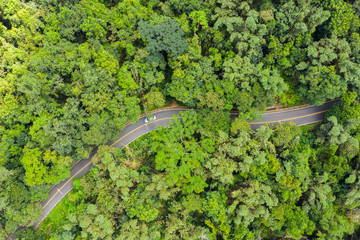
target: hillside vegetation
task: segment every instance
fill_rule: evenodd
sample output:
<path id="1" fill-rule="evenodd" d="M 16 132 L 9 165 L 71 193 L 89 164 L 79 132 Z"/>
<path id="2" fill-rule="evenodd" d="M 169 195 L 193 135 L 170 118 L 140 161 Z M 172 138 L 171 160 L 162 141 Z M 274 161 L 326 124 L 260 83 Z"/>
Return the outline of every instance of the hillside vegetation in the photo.
<path id="1" fill-rule="evenodd" d="M 74 189 L 42 224 L 38 235 L 39 239 L 172 239 L 306 239 L 359 239 L 360 233 L 355 232 L 359 229 L 360 207 L 359 134 L 360 121 L 346 117 L 346 113 L 357 111 L 357 119 L 360 115 L 360 104 L 349 106 L 344 104 L 335 106 L 333 111 L 339 111 L 342 117 L 329 116 L 323 125 L 318 125 L 309 130 L 301 129 L 293 123 L 287 123 L 270 127 L 262 126 L 254 133 L 246 121 L 239 119 L 231 122 L 228 114 L 220 112 L 209 114 L 203 111 L 182 113 L 182 122 L 176 119 L 169 129 L 155 131 L 137 140 L 125 149 L 112 148 L 107 151 L 99 151 L 98 156 L 102 156 L 101 161 L 86 175 L 74 183 Z M 23 237 L 34 231 L 28 230 Z"/>
<path id="2" fill-rule="evenodd" d="M 50 188 L 69 176 L 71 166 L 79 159 L 86 158 L 93 147 L 103 145 L 116 138 L 127 122 L 136 122 L 141 114 L 163 106 L 171 100 L 200 111 L 189 115 L 190 122 L 175 123 L 172 129 L 159 131 L 143 138 L 131 151 L 137 151 L 138 164 L 124 160 L 129 152 L 113 150 L 105 154 L 103 163 L 78 183 L 70 199 L 66 199 L 64 218 L 58 219 L 61 224 L 49 221 L 47 231 L 40 232 L 30 228 L 22 233 L 25 239 L 96 239 L 129 238 L 140 239 L 197 239 L 200 235 L 204 239 L 274 239 L 278 238 L 341 239 L 351 235 L 358 227 L 359 182 L 358 177 L 359 152 L 360 36 L 360 0 L 326 0 L 89 0 L 0 0 L 0 239 L 4 239 L 18 227 L 37 220 L 42 210 L 39 203 L 46 198 Z M 249 130 L 245 120 L 257 119 L 259 111 L 275 104 L 293 106 L 306 103 L 320 105 L 326 101 L 341 97 L 344 101 L 331 109 L 323 125 L 309 132 L 287 123 L 277 127 L 262 127 L 257 133 Z M 231 123 L 227 113 L 233 109 L 240 113 L 239 119 Z M 183 139 L 175 137 L 183 131 Z M 130 235 L 137 231 L 142 235 Z"/>

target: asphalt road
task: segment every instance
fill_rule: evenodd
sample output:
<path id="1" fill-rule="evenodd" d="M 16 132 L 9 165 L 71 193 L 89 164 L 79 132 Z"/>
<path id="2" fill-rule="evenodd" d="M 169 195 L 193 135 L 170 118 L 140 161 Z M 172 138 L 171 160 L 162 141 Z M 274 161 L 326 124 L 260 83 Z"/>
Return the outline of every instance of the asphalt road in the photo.
<path id="1" fill-rule="evenodd" d="M 335 100 L 326 103 L 320 106 L 309 106 L 301 108 L 289 110 L 270 112 L 265 112 L 262 121 L 258 122 L 250 122 L 250 126 L 254 130 L 264 124 L 277 124 L 281 122 L 288 122 L 292 121 L 298 125 L 305 125 L 317 122 L 322 121 L 327 110 L 337 101 Z M 97 147 L 91 151 L 89 158 L 78 161 L 71 170 L 71 176 L 67 179 L 54 186 L 50 191 L 48 199 L 41 203 L 44 209 L 43 213 L 38 222 L 32 223 L 34 227 L 38 227 L 45 218 L 67 193 L 72 190 L 73 180 L 75 178 L 80 178 L 93 167 L 92 158 L 97 151 Z M 152 114 L 156 116 L 156 120 L 148 123 L 144 122 L 145 118 L 143 117 L 134 124 L 127 125 L 116 142 L 110 142 L 108 147 L 117 147 L 122 148 L 141 136 L 151 131 L 155 130 L 160 126 L 167 126 L 170 120 L 177 114 L 188 109 L 173 109 L 169 110 L 161 110 Z M 236 118 L 237 114 L 232 112 L 231 117 Z"/>

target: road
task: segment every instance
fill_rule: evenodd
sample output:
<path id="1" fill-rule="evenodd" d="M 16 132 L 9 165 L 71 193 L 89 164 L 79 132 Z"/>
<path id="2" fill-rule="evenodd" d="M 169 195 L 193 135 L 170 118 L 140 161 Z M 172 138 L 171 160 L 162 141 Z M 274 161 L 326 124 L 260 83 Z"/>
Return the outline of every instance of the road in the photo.
<path id="1" fill-rule="evenodd" d="M 289 110 L 270 112 L 265 112 L 262 121 L 258 122 L 250 122 L 250 126 L 254 130 L 264 124 L 277 124 L 280 122 L 288 122 L 292 121 L 298 125 L 305 125 L 317 122 L 322 121 L 327 110 L 337 101 L 335 100 L 326 103 L 320 106 L 309 106 L 301 108 Z M 70 177 L 56 185 L 49 191 L 49 198 L 42 203 L 44 210 L 38 222 L 32 223 L 34 227 L 38 227 L 41 223 L 52 210 L 61 200 L 66 194 L 72 190 L 73 179 L 82 177 L 86 173 L 93 167 L 92 158 L 98 150 L 95 147 L 87 159 L 83 159 L 77 162 L 72 168 Z M 156 117 L 154 121 L 147 123 L 144 122 L 145 118 L 143 117 L 134 124 L 127 125 L 116 142 L 110 142 L 108 147 L 117 147 L 122 148 L 141 136 L 151 131 L 155 130 L 160 126 L 167 126 L 170 120 L 176 115 L 183 111 L 189 110 L 187 109 L 173 109 L 169 110 L 163 110 L 153 113 Z M 231 113 L 231 118 L 236 118 L 237 114 L 235 113 Z"/>

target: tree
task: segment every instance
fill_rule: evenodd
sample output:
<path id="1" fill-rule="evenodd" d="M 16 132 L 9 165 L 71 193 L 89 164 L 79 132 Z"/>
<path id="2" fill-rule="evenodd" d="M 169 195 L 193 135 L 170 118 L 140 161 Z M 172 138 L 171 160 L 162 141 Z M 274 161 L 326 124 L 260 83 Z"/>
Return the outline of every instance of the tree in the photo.
<path id="1" fill-rule="evenodd" d="M 232 136 L 235 136 L 242 132 L 247 132 L 251 131 L 251 128 L 248 122 L 245 120 L 239 117 L 238 117 L 232 122 L 230 131 Z"/>
<path id="2" fill-rule="evenodd" d="M 16 235 L 17 238 L 23 240 L 31 240 L 31 239 L 35 240 L 39 240 L 43 239 L 44 236 L 43 233 L 39 232 L 39 231 L 32 227 L 28 228 L 27 228 L 18 232 Z"/>
<path id="3" fill-rule="evenodd" d="M 148 239 L 159 237 L 161 236 L 159 230 L 156 229 L 149 226 L 144 222 L 140 221 L 136 219 L 132 219 L 128 221 L 123 223 L 120 234 L 118 235 L 116 239 L 119 240 L 132 239 L 130 240 L 143 239 L 149 238 Z"/>
<path id="4" fill-rule="evenodd" d="M 165 104 L 165 100 L 163 94 L 160 92 L 156 91 L 154 92 L 150 92 L 144 96 L 145 103 L 144 106 L 148 111 L 152 111 L 151 110 L 163 107 Z"/>
<path id="5" fill-rule="evenodd" d="M 22 158 L 22 163 L 25 169 L 26 181 L 27 185 L 31 186 L 38 185 L 45 183 L 57 183 L 66 178 L 70 176 L 68 169 L 68 165 L 72 159 L 68 157 L 59 156 L 53 151 L 48 150 L 44 152 L 41 151 L 37 148 L 33 149 L 25 149 Z"/>
<path id="6" fill-rule="evenodd" d="M 265 68 L 262 63 L 256 65 L 251 63 L 249 57 L 241 58 L 238 56 L 225 61 L 223 66 L 224 70 L 223 80 L 221 84 L 230 96 L 233 96 L 239 98 L 233 100 L 238 106 L 240 111 L 249 111 L 249 109 L 245 109 L 245 106 L 262 107 L 272 104 L 272 102 L 275 96 L 280 95 L 287 90 L 287 85 L 277 70 L 272 70 Z M 250 98 L 249 100 L 244 100 Z M 242 103 L 246 102 L 246 104 Z"/>
<path id="7" fill-rule="evenodd" d="M 360 105 L 357 99 L 357 95 L 358 96 L 356 92 L 348 92 L 344 94 L 343 94 L 341 99 L 341 103 L 334 104 L 330 109 L 327 114 L 327 118 L 326 119 L 331 116 L 335 116 L 337 120 L 341 125 L 345 125 L 348 121 L 352 119 L 356 119 L 360 117 Z"/>
<path id="8" fill-rule="evenodd" d="M 319 5 L 325 9 L 330 11 L 331 15 L 330 19 L 325 23 L 324 27 L 328 32 L 328 34 L 334 33 L 338 36 L 346 36 L 349 31 L 355 31 L 359 26 L 359 19 L 355 15 L 350 4 L 342 0 L 316 0 L 313 4 Z"/>
<path id="9" fill-rule="evenodd" d="M 247 2 L 227 1 L 219 1 L 222 7 L 215 9 L 216 15 L 212 16 L 216 21 L 213 27 L 217 30 L 225 32 L 227 41 L 233 45 L 240 57 L 248 57 L 251 63 L 256 65 L 263 56 L 262 49 L 262 45 L 266 43 L 264 36 L 266 35 L 267 29 L 265 24 L 260 23 L 259 13 L 255 10 L 250 8 L 249 4 Z"/>
<path id="10" fill-rule="evenodd" d="M 205 220 L 205 224 L 212 229 L 211 235 L 214 239 L 218 233 L 224 239 L 229 239 L 231 235 L 230 234 L 231 229 L 230 226 L 230 220 L 227 214 L 227 208 L 226 203 L 227 197 L 223 194 L 217 191 L 211 191 L 206 194 L 206 198 L 203 203 L 204 211 L 209 220 Z"/>
<path id="11" fill-rule="evenodd" d="M 288 122 L 290 123 L 285 123 L 277 124 L 275 127 L 275 131 L 273 132 L 272 141 L 273 142 L 275 146 L 280 147 L 288 148 L 289 147 L 297 141 L 301 132 L 300 128 L 296 126 L 296 124 L 292 122 Z"/>
<path id="12" fill-rule="evenodd" d="M 334 116 L 332 116 L 327 119 L 328 123 L 322 125 L 318 134 L 318 139 L 315 141 L 320 144 L 326 144 L 331 146 L 335 145 L 339 145 L 345 143 L 345 142 L 350 140 L 351 136 L 348 131 L 352 128 L 351 124 L 344 128 L 343 126 L 339 124 L 337 118 Z"/>
<path id="13" fill-rule="evenodd" d="M 322 67 L 310 67 L 308 71 L 305 76 L 300 76 L 299 80 L 301 84 L 299 90 L 299 95 L 306 98 L 310 102 L 314 104 L 319 105 L 323 104 L 327 99 L 332 99 L 336 98 L 340 96 L 347 90 L 347 86 L 345 82 L 341 81 L 341 77 L 334 72 L 334 67 L 330 66 L 331 67 L 320 66 Z"/>
<path id="14" fill-rule="evenodd" d="M 231 196 L 234 200 L 230 207 L 235 213 L 235 217 L 234 221 L 236 225 L 242 224 L 246 227 L 250 225 L 256 218 L 263 218 L 267 219 L 269 216 L 269 210 L 278 204 L 278 199 L 272 191 L 271 187 L 263 184 L 257 181 L 249 180 L 251 181 L 244 182 L 240 188 L 234 190 L 231 194 Z"/>
<path id="15" fill-rule="evenodd" d="M 317 27 L 323 23 L 330 17 L 330 13 L 326 11 L 321 8 L 312 6 L 312 1 L 303 1 L 291 0 L 284 3 L 279 3 L 274 6 L 273 5 L 271 10 L 274 11 L 274 20 L 269 22 L 269 30 L 271 34 L 279 39 L 281 43 L 289 43 L 295 40 L 299 35 L 304 34 L 311 33 L 316 30 Z"/>
<path id="16" fill-rule="evenodd" d="M 230 115 L 228 112 L 224 111 L 210 111 L 206 109 L 203 109 L 198 111 L 197 115 L 199 126 L 199 127 L 197 131 L 202 133 L 204 135 L 214 136 L 219 134 L 219 131 L 225 132 L 225 133 L 229 132 L 231 122 Z"/>
<path id="17" fill-rule="evenodd" d="M 207 14 L 203 11 L 194 11 L 189 14 L 189 18 L 192 19 L 192 27 L 194 32 L 196 32 L 199 28 L 204 29 L 208 28 L 208 21 L 206 15 Z"/>
<path id="18" fill-rule="evenodd" d="M 208 185 L 204 179 L 204 176 L 202 164 L 214 150 L 213 146 L 215 142 L 210 138 L 204 138 L 201 142 L 197 143 L 191 136 L 197 127 L 198 121 L 194 115 L 186 113 L 183 119 L 189 124 L 193 124 L 190 129 L 186 124 L 185 127 L 180 126 L 180 123 L 177 119 L 169 130 L 170 131 L 167 135 L 165 130 L 161 131 L 153 140 L 157 140 L 152 143 L 152 151 L 156 152 L 155 159 L 155 166 L 157 170 L 162 171 L 166 173 L 166 182 L 169 187 L 180 187 L 184 193 L 189 193 L 194 192 L 199 193 L 203 191 Z"/>
<path id="19" fill-rule="evenodd" d="M 201 47 L 199 44 L 199 39 L 195 36 L 189 46 L 189 53 L 182 56 L 179 61 L 175 61 L 171 62 L 171 66 L 174 70 L 171 80 L 171 83 L 167 84 L 166 89 L 167 93 L 178 100 L 191 107 L 209 107 L 220 110 L 224 108 L 230 109 L 232 104 L 226 104 L 224 100 L 224 92 L 219 89 L 219 83 L 217 83 L 218 76 L 215 74 L 215 70 L 213 66 L 214 60 L 207 57 L 201 57 Z"/>
<path id="20" fill-rule="evenodd" d="M 125 202 L 126 211 L 128 216 L 131 218 L 138 217 L 136 218 L 142 221 L 150 222 L 154 221 L 157 217 L 160 211 L 156 208 L 159 208 L 161 204 L 150 197 L 149 194 L 151 192 L 143 191 L 144 187 L 140 185 L 139 185 L 137 189 L 130 195 L 129 200 Z"/>
<path id="21" fill-rule="evenodd" d="M 158 58 L 162 55 L 159 54 L 165 53 L 170 57 L 175 57 L 182 54 L 187 50 L 187 46 L 186 42 L 183 38 L 183 32 L 176 21 L 173 19 L 167 17 L 162 19 L 155 19 L 151 22 L 140 21 L 138 28 L 142 37 L 146 40 L 147 44 L 146 48 L 154 57 Z"/>

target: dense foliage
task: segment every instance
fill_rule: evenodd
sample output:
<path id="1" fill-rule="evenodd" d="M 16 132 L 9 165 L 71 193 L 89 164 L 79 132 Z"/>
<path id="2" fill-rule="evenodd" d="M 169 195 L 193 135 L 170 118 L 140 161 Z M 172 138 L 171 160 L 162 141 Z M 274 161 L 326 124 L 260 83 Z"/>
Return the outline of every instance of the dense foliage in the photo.
<path id="1" fill-rule="evenodd" d="M 359 27 L 360 1 L 328 0 L 163 0 L 0 0 L 0 240 L 18 228 L 37 218 L 42 210 L 38 203 L 44 199 L 52 186 L 69 176 L 69 170 L 76 160 L 87 157 L 93 147 L 105 144 L 114 139 L 127 123 L 136 121 L 141 113 L 164 106 L 167 100 L 174 99 L 185 106 L 208 109 L 200 114 L 216 117 L 216 111 L 228 111 L 232 109 L 239 111 L 242 119 L 254 119 L 258 111 L 278 103 L 288 106 L 304 103 L 321 104 L 327 100 L 342 97 L 348 99 L 346 107 L 335 107 L 331 118 L 318 131 L 316 139 L 300 138 L 308 145 L 317 144 L 329 150 L 316 152 L 317 174 L 328 177 L 336 186 L 324 187 L 328 193 L 345 198 L 344 189 L 353 189 L 338 184 L 345 184 L 345 178 L 354 167 L 339 169 L 347 162 L 357 158 L 358 145 L 356 120 L 358 109 L 355 103 L 360 93 L 360 32 Z M 193 232 L 206 232 L 203 228 L 219 237 L 253 236 L 266 232 L 267 236 L 290 236 L 297 239 L 300 235 L 319 236 L 331 233 L 330 220 L 323 220 L 326 227 L 318 225 L 317 215 L 332 214 L 329 218 L 339 216 L 338 224 L 345 224 L 346 209 L 338 199 L 327 206 L 334 211 L 317 209 L 313 211 L 306 206 L 316 203 L 316 194 L 302 188 L 292 197 L 289 207 L 279 196 L 280 188 L 273 193 L 265 181 L 279 181 L 282 161 L 278 168 L 263 170 L 261 179 L 246 174 L 242 176 L 221 180 L 211 176 L 210 166 L 204 167 L 205 159 L 221 154 L 219 140 L 231 145 L 245 127 L 243 120 L 235 122 L 242 130 L 230 129 L 223 118 L 219 116 L 218 121 L 203 126 L 203 131 L 187 136 L 193 143 L 182 147 L 189 151 L 189 159 L 197 158 L 196 166 L 189 162 L 173 184 L 192 202 L 200 201 L 207 222 L 194 222 L 186 217 L 173 217 L 186 222 L 178 224 L 193 224 Z M 165 202 L 131 202 L 131 198 L 144 199 L 149 181 L 140 177 L 139 188 L 129 199 L 121 203 L 127 206 L 155 206 L 157 210 L 147 210 L 145 216 L 139 216 L 136 209 L 124 211 L 130 216 L 141 220 L 127 227 L 142 229 L 170 213 L 164 206 Z M 246 190 L 229 195 L 226 189 L 203 179 L 204 175 L 225 185 L 232 181 L 251 189 L 264 189 L 267 200 L 258 199 L 258 204 L 266 203 L 266 209 L 254 207 L 254 211 L 261 211 L 257 217 L 244 218 L 246 211 L 239 207 Z M 261 162 L 261 156 L 272 156 L 276 153 L 269 150 L 265 138 L 254 143 L 249 140 L 249 154 Z M 126 219 L 114 220 L 105 215 L 106 219 L 99 220 L 105 230 L 100 234 L 110 234 L 107 226 L 113 226 L 114 232 Z M 289 212 L 277 225 L 267 217 L 277 207 Z M 175 167 L 163 163 L 158 156 L 156 170 L 171 174 Z M 158 148 L 153 146 L 147 162 L 161 152 L 162 146 L 160 142 Z M 148 229 L 165 237 L 162 225 L 155 225 Z M 172 212 L 180 214 L 179 205 L 167 203 Z M 254 135 L 270 134 L 270 129 L 255 134 L 249 133 L 248 139 L 257 139 Z M 156 175 L 134 168 L 138 173 L 151 178 Z M 200 169 L 189 179 L 189 171 L 201 165 Z M 224 208 L 213 210 L 211 204 L 223 204 Z M 305 191 L 312 200 L 306 205 L 306 197 L 300 197 Z M 291 222 L 291 214 L 298 216 L 301 222 Z M 221 162 L 218 158 L 218 168 L 226 166 L 227 162 Z M 29 231 L 26 235 L 36 237 L 38 233 Z M 239 210 L 243 217 L 232 216 Z M 275 141 L 281 142 L 287 139 L 282 136 Z M 179 196 L 175 190 L 168 197 Z M 219 129 L 229 137 L 217 134 Z M 225 170 L 232 170 L 230 161 Z M 292 227 L 283 227 L 287 220 Z M 160 180 L 166 184 L 174 179 Z M 91 213 L 97 217 L 97 212 L 92 208 Z M 199 211 L 195 208 L 188 216 Z M 340 233 L 352 232 L 348 228 Z M 225 151 L 226 158 L 233 158 Z M 319 183 L 327 183 L 324 177 Z M 276 175 L 274 180 L 268 174 Z M 162 157 L 170 153 L 164 151 Z M 89 200 L 85 194 L 82 198 Z"/>
<path id="2" fill-rule="evenodd" d="M 42 238 L 49 239 L 74 239 L 78 237 L 93 239 L 290 239 L 344 239 L 348 236 L 360 237 L 353 232 L 358 228 L 360 213 L 357 209 L 360 204 L 359 140 L 360 134 L 355 129 L 360 127 L 358 116 L 348 116 L 347 113 L 357 111 L 360 105 L 345 101 L 345 103 L 334 107 L 331 112 L 340 112 L 337 117 L 329 115 L 325 123 L 313 131 L 302 130 L 292 122 L 271 127 L 263 126 L 255 132 L 251 130 L 248 123 L 239 118 L 231 123 L 229 115 L 225 112 L 216 112 L 217 117 L 223 119 L 222 124 L 207 120 L 202 113 L 190 112 L 182 113 L 182 122 L 176 119 L 170 128 L 158 130 L 143 137 L 124 149 L 113 148 L 105 152 L 101 162 L 84 177 L 76 181 L 74 189 L 41 226 Z"/>

